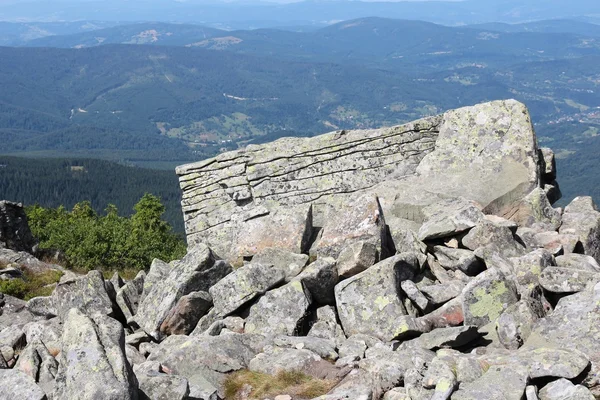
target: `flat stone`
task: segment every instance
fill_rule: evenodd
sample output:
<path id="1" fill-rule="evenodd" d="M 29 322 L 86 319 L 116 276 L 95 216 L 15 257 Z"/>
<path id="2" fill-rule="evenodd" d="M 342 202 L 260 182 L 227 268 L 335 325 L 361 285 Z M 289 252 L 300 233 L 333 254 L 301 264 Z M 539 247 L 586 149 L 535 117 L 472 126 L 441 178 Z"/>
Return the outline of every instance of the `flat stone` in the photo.
<path id="1" fill-rule="evenodd" d="M 560 379 L 550 383 L 542 388 L 539 393 L 539 400 L 592 400 L 596 398 L 592 394 L 586 387 L 579 385 L 575 385 L 566 379 Z"/>
<path id="2" fill-rule="evenodd" d="M 343 278 L 348 278 L 357 274 L 376 264 L 379 258 L 377 248 L 374 244 L 362 241 L 358 241 L 347 245 L 340 253 L 337 264 L 338 275 Z"/>
<path id="3" fill-rule="evenodd" d="M 278 248 L 265 248 L 256 254 L 252 259 L 252 263 L 259 264 L 272 265 L 277 269 L 284 271 L 285 275 L 285 281 L 288 282 L 300 273 L 309 262 L 309 256 L 305 254 L 298 254 Z"/>
<path id="4" fill-rule="evenodd" d="M 403 343 L 403 347 L 410 346 L 415 346 L 431 350 L 435 350 L 439 348 L 459 348 L 481 337 L 476 326 L 462 326 L 460 327 L 452 327 L 435 329 L 430 332 L 423 334 L 417 338 Z"/>
<path id="5" fill-rule="evenodd" d="M 301 350 L 304 349 L 311 351 L 324 359 L 334 361 L 338 358 L 335 343 L 329 340 L 320 338 L 306 336 L 304 337 L 276 336 L 273 341 L 273 344 L 278 347 L 285 348 L 293 348 Z"/>
<path id="6" fill-rule="evenodd" d="M 600 272 L 600 266 L 593 257 L 587 255 L 572 253 L 570 254 L 566 254 L 556 257 L 556 266 L 563 268 L 588 271 L 593 272 Z"/>
<path id="7" fill-rule="evenodd" d="M 556 293 L 573 293 L 582 291 L 588 286 L 592 286 L 599 282 L 600 282 L 600 272 L 592 272 L 581 270 L 577 270 L 569 268 L 553 267 L 549 267 L 543 270 L 538 281 L 545 290 Z"/>
<path id="8" fill-rule="evenodd" d="M 470 276 L 476 275 L 483 269 L 481 263 L 475 256 L 473 252 L 465 249 L 451 248 L 443 246 L 434 246 L 433 253 L 441 266 L 450 270 L 459 270 Z"/>
<path id="9" fill-rule="evenodd" d="M 36 383 L 35 380 L 26 374 L 20 371 L 12 369 L 0 369 L 0 387 L 2 387 L 2 395 L 5 399 L 34 400 L 46 400 L 46 395 Z"/>
<path id="10" fill-rule="evenodd" d="M 419 239 L 422 240 L 441 238 L 454 235 L 474 227 L 485 217 L 476 204 L 463 198 L 455 198 L 432 204 L 423 209 L 425 220 L 419 231 Z"/>
<path id="11" fill-rule="evenodd" d="M 212 305 L 212 298 L 209 293 L 200 291 L 198 292 L 192 292 L 180 298 L 175 306 L 171 309 L 160 327 L 160 332 L 165 335 L 179 334 L 188 335 L 194 330 L 200 318 L 206 314 Z"/>
<path id="12" fill-rule="evenodd" d="M 248 368 L 252 371 L 260 372 L 266 374 L 275 375 L 280 371 L 302 371 L 306 369 L 315 362 L 322 360 L 319 356 L 311 351 L 305 349 L 287 348 L 283 348 L 267 346 L 262 353 L 257 354 L 249 363 Z"/>
<path id="13" fill-rule="evenodd" d="M 527 385 L 528 375 L 527 370 L 522 367 L 516 367 L 512 365 L 504 366 L 492 366 L 478 379 L 472 382 L 462 385 L 452 396 L 452 400 L 479 400 L 483 399 L 490 400 L 522 400 Z"/>

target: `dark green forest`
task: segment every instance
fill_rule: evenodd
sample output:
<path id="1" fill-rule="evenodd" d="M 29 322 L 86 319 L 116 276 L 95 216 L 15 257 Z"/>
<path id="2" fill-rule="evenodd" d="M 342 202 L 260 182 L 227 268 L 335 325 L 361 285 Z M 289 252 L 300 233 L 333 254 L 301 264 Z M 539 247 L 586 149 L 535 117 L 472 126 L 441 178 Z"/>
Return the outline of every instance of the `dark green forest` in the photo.
<path id="1" fill-rule="evenodd" d="M 122 217 L 134 214 L 134 206 L 145 193 L 151 193 L 159 198 L 165 206 L 164 218 L 172 225 L 175 232 L 183 234 L 183 220 L 180 205 L 180 194 L 177 177 L 173 170 L 153 170 L 135 167 L 130 167 L 102 160 L 84 159 L 37 159 L 0 156 L 0 198 L 23 203 L 27 205 L 39 204 L 40 206 L 55 208 L 63 205 L 69 211 L 79 202 L 89 201 L 93 210 L 97 213 L 104 213 L 106 208 L 111 204 L 115 206 Z"/>

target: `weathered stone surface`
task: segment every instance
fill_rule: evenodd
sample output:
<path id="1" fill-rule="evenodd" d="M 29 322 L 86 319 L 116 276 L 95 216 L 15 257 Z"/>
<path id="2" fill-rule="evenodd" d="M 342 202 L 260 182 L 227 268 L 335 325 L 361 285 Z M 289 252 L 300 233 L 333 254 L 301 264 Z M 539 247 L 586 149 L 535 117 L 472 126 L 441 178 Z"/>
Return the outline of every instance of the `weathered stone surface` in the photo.
<path id="1" fill-rule="evenodd" d="M 264 348 L 264 337 L 257 335 L 226 334 L 228 335 L 213 336 L 203 335 L 190 337 L 179 335 L 168 336 L 148 357 L 148 361 L 158 361 L 167 373 L 181 376 L 187 379 L 190 384 L 191 393 L 193 385 L 203 387 L 212 386 L 213 390 L 218 389 L 221 397 L 224 397 L 221 385 L 227 373 L 247 368 L 249 362 Z"/>
<path id="2" fill-rule="evenodd" d="M 457 297 L 461 294 L 466 284 L 460 281 L 454 280 L 447 283 L 425 286 L 421 287 L 421 292 L 425 295 L 429 302 L 434 306 L 438 306 L 444 304 L 452 299 Z"/>
<path id="3" fill-rule="evenodd" d="M 589 390 L 583 386 L 579 385 L 575 385 L 566 379 L 560 379 L 550 383 L 541 389 L 539 393 L 539 400 L 593 400 L 595 398 Z"/>
<path id="4" fill-rule="evenodd" d="M 311 327 L 307 335 L 309 336 L 326 339 L 332 341 L 336 344 L 336 347 L 340 347 L 341 343 L 347 340 L 342 328 L 337 321 L 337 315 L 334 307 L 330 306 L 317 308 L 317 320 Z"/>
<path id="5" fill-rule="evenodd" d="M 367 350 L 365 354 L 365 358 L 359 362 L 360 369 L 365 371 L 371 379 L 369 383 L 375 397 L 379 397 L 387 391 L 397 386 L 401 383 L 406 371 L 414 366 L 410 353 L 395 352 L 383 345 L 379 345 Z"/>
<path id="6" fill-rule="evenodd" d="M 415 256 L 410 253 L 405 253 L 387 259 L 378 263 L 362 273 L 341 282 L 335 287 L 336 305 L 340 321 L 347 336 L 359 333 L 363 333 L 377 337 L 383 340 L 393 340 L 398 334 L 399 323 L 396 319 L 407 314 L 401 298 L 400 283 L 404 280 L 412 278 L 418 268 L 418 261 Z"/>
<path id="7" fill-rule="evenodd" d="M 600 272 L 592 272 L 568 268 L 552 267 L 548 267 L 540 274 L 539 283 L 546 290 L 556 293 L 573 293 L 582 291 L 588 286 L 592 286 L 599 282 L 600 282 Z"/>
<path id="8" fill-rule="evenodd" d="M 10 369 L 0 369 L 0 386 L 2 389 L 1 397 L 5 399 L 34 400 L 45 400 L 46 396 L 40 387 L 36 385 L 35 380 L 26 374 L 18 370 Z"/>
<path id="9" fill-rule="evenodd" d="M 274 375 L 279 371 L 302 371 L 307 369 L 313 363 L 322 360 L 319 356 L 313 352 L 306 349 L 287 348 L 283 348 L 271 346 L 267 346 L 262 353 L 258 354 L 250 361 L 248 366 L 250 370 L 267 374 Z"/>
<path id="10" fill-rule="evenodd" d="M 540 156 L 541 166 L 541 174 L 543 181 L 547 182 L 551 182 L 555 180 L 557 171 L 556 168 L 556 164 L 555 155 L 552 149 L 548 148 L 540 148 L 541 158 Z"/>
<path id="11" fill-rule="evenodd" d="M 207 292 L 193 292 L 181 297 L 175 306 L 169 312 L 160 326 L 160 332 L 165 335 L 171 335 L 175 334 L 182 335 L 187 335 L 193 331 L 199 320 L 212 306 L 212 298 Z"/>
<path id="12" fill-rule="evenodd" d="M 338 272 L 335 259 L 327 257 L 323 257 L 310 264 L 304 271 L 293 280 L 301 282 L 311 295 L 313 302 L 318 305 L 330 305 L 335 303 L 334 289 L 339 280 L 338 276 Z"/>
<path id="13" fill-rule="evenodd" d="M 137 399 L 137 382 L 125 356 L 123 328 L 119 323 L 111 318 L 101 314 L 95 314 L 93 319 L 82 313 L 79 309 L 73 308 L 65 316 L 65 326 L 62 340 L 63 348 L 60 357 L 60 364 L 57 377 L 54 398 L 59 399 L 121 400 Z"/>
<path id="14" fill-rule="evenodd" d="M 160 400 L 164 399 L 183 400 L 187 399 L 190 391 L 188 382 L 186 379 L 176 375 L 170 375 L 162 373 L 160 363 L 156 362 L 147 362 L 134 366 L 134 372 L 139 383 L 140 399 Z"/>
<path id="15" fill-rule="evenodd" d="M 490 400 L 522 400 L 527 384 L 528 374 L 526 368 L 512 365 L 504 366 L 493 366 L 480 378 L 472 382 L 462 385 L 459 390 L 452 395 L 452 400 L 479 400 L 483 399 Z"/>
<path id="16" fill-rule="evenodd" d="M 140 298 L 143 292 L 144 286 L 144 282 L 146 275 L 145 271 L 140 271 L 133 280 L 119 287 L 113 285 L 116 291 L 115 300 L 126 319 L 130 318 L 137 313 Z"/>
<path id="17" fill-rule="evenodd" d="M 463 249 L 444 247 L 446 246 L 434 246 L 433 253 L 440 265 L 445 268 L 451 270 L 459 270 L 470 276 L 475 275 L 481 271 L 483 267 L 480 262 L 471 251 Z"/>
<path id="18" fill-rule="evenodd" d="M 562 234 L 572 234 L 579 237 L 585 251 L 585 254 L 594 257 L 600 264 L 600 214 L 591 197 L 577 197 L 566 207 L 563 215 L 562 224 L 559 231 Z"/>
<path id="19" fill-rule="evenodd" d="M 374 244 L 362 241 L 358 241 L 348 245 L 341 251 L 337 261 L 337 265 L 338 275 L 343 278 L 348 278 L 357 274 L 377 263 L 379 257 L 377 248 Z"/>
<path id="20" fill-rule="evenodd" d="M 243 266 L 219 281 L 209 290 L 215 305 L 215 312 L 219 315 L 224 316 L 229 314 L 248 302 L 284 281 L 286 275 L 284 270 L 268 264 L 262 264 L 252 263 Z"/>
<path id="21" fill-rule="evenodd" d="M 520 257 L 514 257 L 510 259 L 514 270 L 514 274 L 518 287 L 520 293 L 523 294 L 531 290 L 539 284 L 540 276 L 544 270 L 548 267 L 556 265 L 556 261 L 551 253 L 544 249 L 539 249 Z"/>
<path id="22" fill-rule="evenodd" d="M 58 284 L 52 295 L 52 300 L 58 316 L 62 320 L 66 319 L 66 314 L 73 308 L 76 308 L 89 315 L 97 314 L 108 315 L 113 315 L 113 304 L 107 292 L 102 274 L 98 271 L 90 271 L 86 276 L 64 282 Z"/>
<path id="23" fill-rule="evenodd" d="M 282 336 L 274 337 L 273 344 L 276 346 L 282 348 L 293 348 L 301 350 L 304 349 L 311 351 L 324 359 L 334 361 L 338 358 L 338 354 L 335 349 L 336 349 L 335 342 L 325 339 L 307 336 L 301 337 Z"/>
<path id="24" fill-rule="evenodd" d="M 600 272 L 600 266 L 593 257 L 587 255 L 572 253 L 570 254 L 566 254 L 556 257 L 556 266 L 563 268 L 578 270 L 588 271 L 593 272 Z"/>
<path id="25" fill-rule="evenodd" d="M 486 264 L 490 254 L 496 254 L 506 258 L 511 257 L 517 257 L 526 254 L 526 250 L 524 246 L 519 243 L 515 238 L 511 229 L 505 226 L 496 224 L 486 219 L 484 220 L 474 228 L 470 230 L 468 234 L 462 238 L 462 244 L 467 248 L 476 252 L 476 255 L 485 259 Z"/>
<path id="26" fill-rule="evenodd" d="M 265 248 L 259 252 L 252 258 L 252 262 L 258 264 L 263 264 L 272 265 L 277 269 L 283 270 L 285 274 L 285 280 L 288 282 L 300 273 L 309 262 L 309 256 L 305 254 L 299 254 L 277 248 Z"/>
<path id="27" fill-rule="evenodd" d="M 413 281 L 409 280 L 404 280 L 406 281 L 401 282 L 401 286 L 402 290 L 406 296 L 408 298 L 418 307 L 421 312 L 423 312 L 428 308 L 429 304 L 429 300 L 420 292 L 418 288 Z"/>
<path id="28" fill-rule="evenodd" d="M 428 333 L 425 333 L 417 338 L 403 343 L 402 347 L 408 347 L 415 346 L 431 350 L 434 350 L 440 348 L 459 348 L 480 337 L 477 327 L 471 326 L 462 326 L 460 327 L 452 327 L 436 329 Z"/>
<path id="29" fill-rule="evenodd" d="M 504 277 L 502 273 L 495 269 L 488 269 L 470 282 L 463 291 L 463 300 L 464 320 L 466 325 L 474 325 L 480 327 L 494 321 L 512 304 L 516 303 L 518 299 L 515 285 Z"/>
<path id="30" fill-rule="evenodd" d="M 144 285 L 142 293 L 139 299 L 139 303 L 141 303 L 147 295 L 153 288 L 156 284 L 160 284 L 168 275 L 172 268 L 170 264 L 164 262 L 159 259 L 154 259 L 146 276 L 144 280 Z"/>
<path id="31" fill-rule="evenodd" d="M 549 231 L 558 229 L 561 224 L 561 215 L 560 211 L 553 208 L 545 192 L 542 188 L 536 188 L 524 198 L 509 211 L 505 211 L 505 216 L 519 225 L 523 227 L 531 227 L 535 226 Z"/>
<path id="32" fill-rule="evenodd" d="M 304 328 L 303 323 L 307 316 L 308 309 L 312 301 L 310 292 L 306 289 L 301 281 L 293 281 L 280 288 L 267 292 L 251 309 L 245 325 L 245 332 L 250 333 L 257 333 L 265 335 L 276 335 L 281 334 L 290 336 L 300 334 Z"/>
<path id="33" fill-rule="evenodd" d="M 526 300 L 522 300 L 508 307 L 497 320 L 496 328 L 499 340 L 506 349 L 515 350 L 522 346 L 529 336 L 533 328 L 534 324 L 540 317 L 530 306 Z"/>
<path id="34" fill-rule="evenodd" d="M 41 341 L 36 340 L 28 343 L 28 346 L 22 351 L 14 368 L 26 374 L 36 381 L 47 395 L 51 395 L 54 389 L 56 376 L 58 369 L 58 363 L 46 347 Z"/>
<path id="35" fill-rule="evenodd" d="M 33 247 L 36 243 L 30 230 L 27 222 L 27 218 L 22 204 L 3 200 L 0 203 L 0 248 L 6 248 L 16 251 L 33 252 Z"/>
<path id="36" fill-rule="evenodd" d="M 389 198 L 390 215 L 418 222 L 421 205 L 408 209 L 401 204 L 415 204 L 412 200 L 405 202 L 387 189 L 393 183 L 399 182 L 423 191 L 423 198 L 434 198 L 439 193 L 451 196 L 462 196 L 474 200 L 494 213 L 527 195 L 539 182 L 538 151 L 529 115 L 524 105 L 513 100 L 507 100 L 463 108 L 401 126 L 379 130 L 334 132 L 313 138 L 285 138 L 271 143 L 222 154 L 212 159 L 177 168 L 183 195 L 182 202 L 189 244 L 207 243 L 226 259 L 230 257 L 221 251 L 242 255 L 236 241 L 247 240 L 246 250 L 259 251 L 265 238 L 251 238 L 252 228 L 262 227 L 259 233 L 284 232 L 268 226 L 281 226 L 273 218 L 280 210 L 313 204 L 316 226 L 323 226 L 324 204 L 343 203 L 361 190 Z M 304 224 L 288 220 L 287 229 L 294 230 L 286 237 L 294 238 L 294 248 L 303 247 L 301 238 L 311 227 L 304 217 Z M 281 243 L 282 249 L 290 243 Z"/>
<path id="37" fill-rule="evenodd" d="M 424 240 L 441 238 L 453 235 L 470 229 L 477 225 L 484 217 L 484 215 L 476 203 L 463 198 L 455 198 L 446 200 L 429 205 L 423 208 L 423 212 L 425 219 L 419 231 L 419 239 Z"/>
<path id="38" fill-rule="evenodd" d="M 378 198 L 370 194 L 366 194 L 355 199 L 350 199 L 327 212 L 320 237 L 310 251 L 316 255 L 337 258 L 345 247 L 355 242 L 368 243 L 374 245 L 377 251 L 378 259 L 386 258 L 393 253 L 393 244 L 388 241 L 386 222 Z"/>
<path id="39" fill-rule="evenodd" d="M 173 266 L 168 275 L 160 284 L 154 284 L 139 305 L 135 319 L 141 328 L 153 337 L 158 338 L 162 335 L 158 330 L 171 310 L 177 303 L 181 297 L 195 291 L 207 291 L 217 282 L 231 272 L 231 266 L 225 262 L 216 259 L 214 254 L 207 246 L 199 245 Z"/>
<path id="40" fill-rule="evenodd" d="M 535 349 L 541 347 L 569 350 L 577 350 L 586 356 L 593 364 L 584 383 L 586 387 L 593 387 L 600 384 L 600 348 L 596 345 L 600 340 L 600 283 L 593 288 L 589 288 L 582 292 L 569 296 L 560 299 L 554 311 L 537 322 L 529 338 L 523 346 L 527 349 Z"/>

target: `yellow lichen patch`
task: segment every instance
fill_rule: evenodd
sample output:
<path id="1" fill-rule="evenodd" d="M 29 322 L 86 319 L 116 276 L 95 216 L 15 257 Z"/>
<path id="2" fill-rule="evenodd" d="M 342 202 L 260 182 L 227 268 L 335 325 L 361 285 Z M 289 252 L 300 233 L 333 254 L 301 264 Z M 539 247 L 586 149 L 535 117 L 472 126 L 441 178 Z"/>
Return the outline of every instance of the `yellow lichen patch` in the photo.
<path id="1" fill-rule="evenodd" d="M 382 311 L 385 307 L 391 303 L 391 302 L 388 297 L 384 296 L 378 296 L 374 302 L 377 307 L 378 307 L 379 311 Z"/>
<path id="2" fill-rule="evenodd" d="M 505 282 L 499 281 L 493 283 L 491 287 L 487 290 L 484 288 L 478 288 L 473 292 L 478 301 L 469 307 L 472 315 L 475 317 L 483 317 L 488 316 L 491 321 L 493 321 L 498 318 L 504 309 L 503 304 L 499 299 L 500 296 L 508 291 Z"/>

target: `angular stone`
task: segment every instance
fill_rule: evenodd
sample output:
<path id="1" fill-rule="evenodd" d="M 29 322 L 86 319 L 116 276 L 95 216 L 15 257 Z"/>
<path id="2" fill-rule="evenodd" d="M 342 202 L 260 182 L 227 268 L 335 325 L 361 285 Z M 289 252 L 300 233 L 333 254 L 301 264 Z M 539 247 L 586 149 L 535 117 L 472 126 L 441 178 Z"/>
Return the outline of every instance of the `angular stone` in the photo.
<path id="1" fill-rule="evenodd" d="M 484 220 L 474 228 L 469 231 L 469 233 L 462 238 L 462 244 L 467 248 L 476 252 L 476 256 L 484 258 L 487 264 L 487 259 L 490 254 L 498 254 L 505 258 L 512 257 L 518 257 L 527 253 L 525 247 L 516 240 L 511 229 L 502 225 L 496 225 L 488 220 Z"/>
<path id="2" fill-rule="evenodd" d="M 596 345 L 600 340 L 600 283 L 593 288 L 589 288 L 582 292 L 569 296 L 561 298 L 553 312 L 537 322 L 528 340 L 524 343 L 524 348 L 533 350 L 540 347 L 568 350 L 577 350 L 586 356 L 592 363 L 591 369 L 583 384 L 588 387 L 593 387 L 600 384 L 600 348 Z"/>
<path id="3" fill-rule="evenodd" d="M 365 358 L 359 362 L 360 369 L 366 371 L 370 379 L 370 385 L 375 396 L 380 396 L 387 391 L 397 386 L 401 383 L 406 371 L 414 366 L 412 359 L 412 355 L 408 352 L 404 353 L 393 351 L 387 346 L 383 345 L 379 345 L 368 349 L 365 354 Z"/>
<path id="4" fill-rule="evenodd" d="M 435 350 L 441 348 L 459 348 L 481 337 L 476 326 L 461 326 L 459 327 L 452 327 L 435 329 L 428 333 L 423 334 L 417 338 L 403 343 L 402 347 L 411 346 L 415 346 L 431 350 Z"/>
<path id="5" fill-rule="evenodd" d="M 98 313 L 104 315 L 113 315 L 113 304 L 107 292 L 102 274 L 98 271 L 91 271 L 84 277 L 59 283 L 53 293 L 51 297 L 59 318 L 64 321 L 66 315 L 72 308 L 76 308 L 88 315 L 92 315 Z"/>
<path id="6" fill-rule="evenodd" d="M 43 317 L 48 318 L 53 318 L 58 316 L 58 312 L 54 304 L 54 298 L 51 296 L 46 296 L 42 297 L 37 297 L 30 299 L 27 303 L 27 309 L 34 315 Z"/>
<path id="7" fill-rule="evenodd" d="M 342 343 L 339 348 L 339 355 L 344 358 L 351 357 L 360 359 L 364 358 L 367 347 L 366 342 L 359 337 L 361 335 L 356 335 L 349 338 Z"/>
<path id="8" fill-rule="evenodd" d="M 6 399 L 33 400 L 46 400 L 46 395 L 36 383 L 34 379 L 20 371 L 13 369 L 0 369 L 0 386 L 2 389 L 2 397 Z"/>
<path id="9" fill-rule="evenodd" d="M 161 336 L 159 329 L 171 310 L 177 303 L 181 297 L 195 291 L 206 291 L 221 279 L 231 272 L 231 266 L 225 262 L 216 259 L 212 251 L 206 246 L 197 246 L 180 261 L 175 264 L 165 279 L 159 284 L 154 284 L 139 305 L 135 319 L 141 328 L 157 339 Z"/>
<path id="10" fill-rule="evenodd" d="M 300 281 L 293 281 L 280 288 L 267 292 L 256 304 L 251 307 L 249 315 L 246 320 L 245 333 L 257 333 L 265 335 L 276 335 L 281 334 L 290 336 L 300 334 L 304 330 L 303 324 L 307 316 L 308 309 L 311 304 L 311 295 Z"/>
<path id="11" fill-rule="evenodd" d="M 446 283 L 435 285 L 423 286 L 420 291 L 425 295 L 429 302 L 434 306 L 438 306 L 446 303 L 454 298 L 458 297 L 461 294 L 465 287 L 465 284 L 460 281 L 454 280 Z"/>
<path id="12" fill-rule="evenodd" d="M 461 386 L 459 390 L 452 395 L 452 399 L 463 400 L 479 400 L 483 399 L 490 400 L 521 400 L 524 395 L 527 384 L 528 375 L 526 368 L 508 365 L 506 366 L 493 366 L 480 378 L 470 383 Z"/>
<path id="13" fill-rule="evenodd" d="M 423 312 L 428 308 L 429 302 L 427 298 L 421 293 L 416 285 L 410 279 L 405 281 L 401 282 L 401 287 L 405 295 L 409 299 Z"/>
<path id="14" fill-rule="evenodd" d="M 137 382 L 125 356 L 123 328 L 118 322 L 101 314 L 95 314 L 93 319 L 85 315 L 79 309 L 73 308 L 66 314 L 64 331 L 62 340 L 63 344 L 54 394 L 54 398 L 61 399 L 118 400 L 137 399 Z"/>
<path id="15" fill-rule="evenodd" d="M 119 288 L 115 287 L 116 293 L 115 299 L 117 304 L 121 310 L 126 319 L 129 319 L 137 313 L 140 297 L 142 294 L 144 287 L 144 280 L 146 276 L 145 271 L 140 271 L 134 279 Z"/>
<path id="16" fill-rule="evenodd" d="M 160 363 L 154 362 L 146 362 L 134 367 L 135 374 L 139 383 L 139 388 L 142 398 L 153 399 L 164 399 L 183 400 L 187 399 L 190 392 L 188 382 L 186 379 L 176 375 L 170 375 L 161 373 Z"/>
<path id="17" fill-rule="evenodd" d="M 311 327 L 307 335 L 308 336 L 326 339 L 332 341 L 336 344 L 336 348 L 340 346 L 342 342 L 346 340 L 342 327 L 338 323 L 335 308 L 331 306 L 326 306 L 317 309 L 317 320 Z"/>
<path id="18" fill-rule="evenodd" d="M 0 247 L 10 249 L 16 251 L 23 251 L 29 253 L 33 253 L 33 247 L 37 244 L 31 232 L 27 222 L 27 217 L 23 205 L 18 203 L 2 200 L 0 203 Z"/>
<path id="19" fill-rule="evenodd" d="M 548 148 L 540 148 L 539 150 L 541 154 L 540 160 L 541 162 L 541 175 L 544 182 L 553 182 L 556 178 L 556 164 L 555 155 L 552 149 Z"/>
<path id="20" fill-rule="evenodd" d="M 56 376 L 58 369 L 58 363 L 43 343 L 36 340 L 29 343 L 27 347 L 22 351 L 14 368 L 28 375 L 35 380 L 47 395 L 51 395 L 54 389 Z"/>
<path id="21" fill-rule="evenodd" d="M 575 385 L 566 379 L 560 379 L 550 383 L 542 388 L 539 393 L 539 400 L 594 400 L 595 398 L 589 390 L 583 386 L 579 385 Z"/>
<path id="22" fill-rule="evenodd" d="M 322 360 L 319 356 L 313 352 L 305 349 L 285 348 L 267 346 L 262 353 L 256 355 L 249 363 L 248 368 L 252 371 L 260 372 L 271 375 L 275 375 L 280 371 L 302 371 L 307 369 L 313 363 Z"/>
<path id="23" fill-rule="evenodd" d="M 522 300 L 508 307 L 497 320 L 496 327 L 499 340 L 506 349 L 512 350 L 516 350 L 523 345 L 531 333 L 534 324 L 540 317 L 530 306 L 526 300 Z"/>
<path id="24" fill-rule="evenodd" d="M 520 226 L 525 227 L 531 227 L 535 226 L 549 231 L 558 230 L 561 224 L 561 213 L 557 210 L 553 208 L 546 195 L 545 191 L 541 188 L 536 188 L 518 203 L 514 205 L 512 210 L 508 211 L 511 220 L 515 222 Z"/>
<path id="25" fill-rule="evenodd" d="M 146 361 L 146 357 L 145 357 L 134 347 L 132 345 L 126 344 L 125 347 L 125 352 L 127 360 L 130 366 L 134 366 L 145 362 Z"/>
<path id="26" fill-rule="evenodd" d="M 514 273 L 520 294 L 531 290 L 539 284 L 540 275 L 548 267 L 556 265 L 556 261 L 551 253 L 544 249 L 539 249 L 520 257 L 515 257 L 510 259 L 514 269 Z"/>
<path id="27" fill-rule="evenodd" d="M 285 277 L 284 269 L 276 268 L 272 265 L 251 263 L 243 266 L 219 281 L 209 291 L 215 304 L 214 309 L 217 314 L 223 316 L 228 315 L 243 305 L 284 281 Z"/>
<path id="28" fill-rule="evenodd" d="M 300 273 L 309 262 L 309 256 L 305 254 L 299 254 L 277 248 L 265 248 L 254 256 L 252 259 L 252 263 L 273 265 L 277 269 L 284 271 L 285 275 L 285 281 L 288 282 Z"/>
<path id="29" fill-rule="evenodd" d="M 426 240 L 447 237 L 470 229 L 476 226 L 484 217 L 480 209 L 475 203 L 462 198 L 454 198 L 430 205 L 422 209 L 425 216 L 425 220 L 419 231 L 419 239 Z"/>
<path id="30" fill-rule="evenodd" d="M 415 256 L 410 253 L 397 255 L 380 262 L 367 270 L 355 276 L 341 282 L 335 287 L 336 304 L 339 318 L 347 336 L 359 333 L 363 333 L 377 337 L 383 340 L 393 340 L 398 334 L 399 323 L 395 320 L 407 314 L 401 298 L 400 283 L 404 280 L 412 278 L 418 269 L 418 261 Z"/>
<path id="31" fill-rule="evenodd" d="M 495 269 L 489 269 L 476 277 L 467 285 L 463 291 L 463 300 L 464 320 L 466 325 L 474 325 L 480 327 L 494 321 L 511 305 L 518 301 L 517 291 L 513 283 L 505 278 L 502 273 Z"/>
<path id="32" fill-rule="evenodd" d="M 165 335 L 174 335 L 172 334 L 186 335 L 190 334 L 196 326 L 200 318 L 205 315 L 212 305 L 212 298 L 207 292 L 193 292 L 181 297 L 165 318 L 160 327 L 160 332 Z"/>
<path id="33" fill-rule="evenodd" d="M 588 271 L 593 272 L 600 272 L 600 266 L 593 257 L 587 255 L 579 254 L 571 253 L 573 254 L 566 254 L 556 257 L 556 266 L 563 268 L 578 270 Z"/>
<path id="34" fill-rule="evenodd" d="M 576 197 L 565 209 L 563 216 L 563 222 L 559 231 L 562 234 L 572 234 L 579 237 L 584 249 L 586 255 L 591 256 L 600 263 L 600 214 L 591 197 Z"/>
<path id="35" fill-rule="evenodd" d="M 311 295 L 313 302 L 318 305 L 331 305 L 335 303 L 334 289 L 339 280 L 336 262 L 333 258 L 324 257 L 318 259 L 306 267 L 293 281 L 297 281 L 301 282 Z"/>
<path id="36" fill-rule="evenodd" d="M 358 241 L 350 244 L 341 251 L 337 263 L 338 275 L 342 278 L 348 278 L 357 274 L 367 269 L 378 262 L 378 253 L 377 248 L 374 244 L 362 241 Z"/>
<path id="37" fill-rule="evenodd" d="M 168 275 L 173 267 L 169 264 L 164 262 L 159 259 L 154 259 L 151 264 L 150 268 L 144 280 L 144 285 L 143 289 L 142 294 L 139 299 L 139 303 L 138 304 L 142 302 L 147 295 L 147 294 L 151 292 L 153 288 L 156 284 L 160 284 Z"/>
<path id="38" fill-rule="evenodd" d="M 471 251 L 463 249 L 444 247 L 446 246 L 434 246 L 433 253 L 440 265 L 446 269 L 453 270 L 459 270 L 470 276 L 476 275 L 483 269 L 481 263 Z"/>
<path id="39" fill-rule="evenodd" d="M 567 268 L 553 267 L 549 267 L 543 270 L 538 281 L 545 290 L 555 293 L 573 293 L 582 291 L 588 286 L 592 286 L 599 282 L 600 282 L 600 272 L 592 272 Z"/>
<path id="40" fill-rule="evenodd" d="M 329 340 L 320 338 L 306 336 L 304 337 L 276 336 L 273 341 L 274 345 L 281 348 L 293 348 L 301 350 L 304 349 L 311 351 L 324 359 L 334 361 L 338 358 L 338 354 L 335 349 L 336 349 L 335 343 Z"/>

